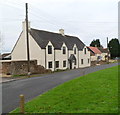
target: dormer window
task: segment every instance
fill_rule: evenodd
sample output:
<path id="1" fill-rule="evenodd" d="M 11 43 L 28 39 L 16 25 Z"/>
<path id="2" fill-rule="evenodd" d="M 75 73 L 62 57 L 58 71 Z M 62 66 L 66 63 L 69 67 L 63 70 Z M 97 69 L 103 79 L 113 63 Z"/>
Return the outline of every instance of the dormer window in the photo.
<path id="1" fill-rule="evenodd" d="M 84 50 L 84 54 L 86 54 L 86 47 Z"/>
<path id="2" fill-rule="evenodd" d="M 66 54 L 66 47 L 63 47 L 63 54 Z"/>
<path id="3" fill-rule="evenodd" d="M 48 45 L 48 54 L 52 54 L 52 46 L 50 45 Z"/>
<path id="4" fill-rule="evenodd" d="M 76 48 L 74 48 L 74 54 L 76 54 Z"/>

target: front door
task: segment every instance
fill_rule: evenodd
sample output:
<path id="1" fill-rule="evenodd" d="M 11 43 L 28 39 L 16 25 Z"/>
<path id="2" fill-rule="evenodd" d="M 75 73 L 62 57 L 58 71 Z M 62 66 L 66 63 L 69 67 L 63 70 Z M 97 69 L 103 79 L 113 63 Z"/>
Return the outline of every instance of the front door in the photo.
<path id="1" fill-rule="evenodd" d="M 70 61 L 70 69 L 72 69 L 72 61 Z"/>

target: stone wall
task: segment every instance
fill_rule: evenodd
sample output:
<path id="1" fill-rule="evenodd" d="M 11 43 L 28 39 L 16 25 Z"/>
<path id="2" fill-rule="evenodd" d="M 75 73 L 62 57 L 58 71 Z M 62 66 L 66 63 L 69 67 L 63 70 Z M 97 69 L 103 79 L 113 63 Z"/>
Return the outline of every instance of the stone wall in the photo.
<path id="1" fill-rule="evenodd" d="M 28 68 L 27 63 L 29 62 L 25 61 L 12 61 L 10 62 L 2 62 L 2 73 L 6 74 L 10 75 L 8 74 L 13 75 L 26 75 L 28 72 Z M 48 70 L 43 67 L 44 66 L 38 65 L 37 64 L 37 60 L 34 60 L 30 61 L 30 72 L 33 74 L 40 74 L 47 73 L 51 73 L 51 70 Z"/>
<path id="2" fill-rule="evenodd" d="M 11 62 L 2 62 L 2 73 L 8 74 L 7 75 L 11 73 Z"/>

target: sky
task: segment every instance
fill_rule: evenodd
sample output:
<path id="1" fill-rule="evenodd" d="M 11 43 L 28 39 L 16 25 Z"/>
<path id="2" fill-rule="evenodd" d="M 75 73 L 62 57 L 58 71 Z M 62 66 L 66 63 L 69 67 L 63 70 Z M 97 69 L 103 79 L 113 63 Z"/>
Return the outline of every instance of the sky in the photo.
<path id="1" fill-rule="evenodd" d="M 25 19 L 25 3 L 28 2 L 29 20 L 32 28 L 54 32 L 59 32 L 59 29 L 64 29 L 65 33 L 65 34 L 79 37 L 85 44 L 85 45 L 89 46 L 92 40 L 95 39 L 100 39 L 101 44 L 105 47 L 106 47 L 107 41 L 106 39 L 108 36 L 109 40 L 113 38 L 118 38 L 118 1 L 120 0 L 0 0 L 0 46 L 1 50 L 3 53 L 7 52 L 11 52 L 11 51 L 15 44 L 22 30 L 22 23 Z"/>

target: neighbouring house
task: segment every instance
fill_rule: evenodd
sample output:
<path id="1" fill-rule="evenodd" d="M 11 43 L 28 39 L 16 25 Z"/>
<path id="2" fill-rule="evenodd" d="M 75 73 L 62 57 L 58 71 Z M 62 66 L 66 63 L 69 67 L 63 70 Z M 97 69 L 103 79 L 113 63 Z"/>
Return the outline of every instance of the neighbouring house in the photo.
<path id="1" fill-rule="evenodd" d="M 90 58 L 90 52 L 86 46 L 78 37 L 67 35 L 65 34 L 63 29 L 61 29 L 60 28 L 59 33 L 57 33 L 46 31 L 30 28 L 30 21 L 28 25 L 29 27 L 29 46 L 30 56 L 30 60 L 37 60 L 37 64 L 42 66 L 47 69 L 52 69 L 50 70 L 54 71 L 58 69 L 70 69 L 86 67 L 90 66 L 91 63 Z M 23 30 L 20 35 L 11 53 L 11 57 L 12 61 L 23 60 L 27 60 L 27 46 L 26 39 L 26 22 L 23 22 Z"/>
<path id="2" fill-rule="evenodd" d="M 98 49 L 102 52 L 101 55 L 103 61 L 105 61 L 110 57 L 110 53 L 108 49 L 106 48 L 98 47 Z"/>
<path id="3" fill-rule="evenodd" d="M 110 53 L 108 49 L 107 48 L 99 47 L 90 47 L 92 46 L 88 47 L 88 49 L 90 52 L 91 57 L 91 61 L 102 61 L 100 60 L 104 61 L 108 60 L 109 56 L 110 58 Z"/>
<path id="4" fill-rule="evenodd" d="M 11 53 L 4 53 L 0 55 L 0 59 L 3 60 L 11 60 Z"/>
<path id="5" fill-rule="evenodd" d="M 91 60 L 92 61 L 98 61 L 102 60 L 102 55 L 101 57 L 102 52 L 96 47 L 90 47 L 92 46 L 88 47 L 87 47 L 90 52 Z"/>

